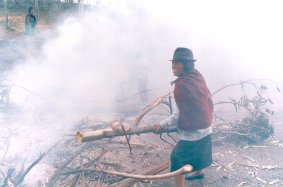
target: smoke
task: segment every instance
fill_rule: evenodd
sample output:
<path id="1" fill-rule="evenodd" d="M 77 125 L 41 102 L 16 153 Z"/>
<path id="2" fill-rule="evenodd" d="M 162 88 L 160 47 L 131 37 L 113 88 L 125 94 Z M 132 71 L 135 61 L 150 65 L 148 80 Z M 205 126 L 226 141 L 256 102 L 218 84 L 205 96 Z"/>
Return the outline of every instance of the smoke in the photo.
<path id="1" fill-rule="evenodd" d="M 85 12 L 84 17 L 71 16 L 61 21 L 53 34 L 24 39 L 22 49 L 18 49 L 21 58 L 5 78 L 13 83 L 10 100 L 13 107 L 6 115 L 1 114 L 1 120 L 9 125 L 9 130 L 4 132 L 11 135 L 9 149 L 7 157 L 14 155 L 26 155 L 27 149 L 31 155 L 44 151 L 65 133 L 75 133 L 72 128 L 76 121 L 84 116 L 103 118 L 103 112 L 116 112 L 120 105 L 117 101 L 145 90 L 153 89 L 146 98 L 135 98 L 139 103 L 146 104 L 152 98 L 168 93 L 171 88 L 169 82 L 175 79 L 172 75 L 170 60 L 176 47 L 187 47 L 192 49 L 197 60 L 196 67 L 205 77 L 208 85 L 212 91 L 224 85 L 249 79 L 273 79 L 279 86 L 283 85 L 280 66 L 283 59 L 280 49 L 283 42 L 281 20 L 282 15 L 278 1 L 269 2 L 265 1 L 240 1 L 228 2 L 220 0 L 214 1 L 179 1 L 115 1 L 102 4 L 92 12 Z M 278 106 L 283 106 L 280 101 L 281 95 L 275 94 L 278 99 Z"/>
<path id="2" fill-rule="evenodd" d="M 10 94 L 10 106 L 1 117 L 1 121 L 5 122 L 9 128 L 4 129 L 9 143 L 7 158 L 14 158 L 19 155 L 24 158 L 34 159 L 40 152 L 44 152 L 65 134 L 75 134 L 73 127 L 76 122 L 86 116 L 93 118 L 103 119 L 105 112 L 117 112 L 119 105 L 117 101 L 145 90 L 152 89 L 158 90 L 145 98 L 134 98 L 146 106 L 152 97 L 168 93 L 169 82 L 173 78 L 170 71 L 170 60 L 174 47 L 165 56 L 163 51 L 167 46 L 162 44 L 168 34 L 161 38 L 162 26 L 153 22 L 146 12 L 138 7 L 127 5 L 127 11 L 114 8 L 102 6 L 99 11 L 86 13 L 83 18 L 69 17 L 62 21 L 55 33 L 45 36 L 39 36 L 32 38 L 27 38 L 15 42 L 19 47 L 16 54 L 20 54 L 12 69 L 5 78 L 12 87 Z M 12 44 L 11 48 L 16 46 Z"/>

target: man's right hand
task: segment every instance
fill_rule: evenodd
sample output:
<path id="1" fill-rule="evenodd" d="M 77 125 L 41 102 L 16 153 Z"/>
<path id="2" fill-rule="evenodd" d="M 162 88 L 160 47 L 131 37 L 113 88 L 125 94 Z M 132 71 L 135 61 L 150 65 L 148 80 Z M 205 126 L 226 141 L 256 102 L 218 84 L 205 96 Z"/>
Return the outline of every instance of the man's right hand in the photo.
<path id="1" fill-rule="evenodd" d="M 162 128 L 160 124 L 155 124 L 153 125 L 155 128 L 155 132 L 156 134 L 160 134 Z"/>

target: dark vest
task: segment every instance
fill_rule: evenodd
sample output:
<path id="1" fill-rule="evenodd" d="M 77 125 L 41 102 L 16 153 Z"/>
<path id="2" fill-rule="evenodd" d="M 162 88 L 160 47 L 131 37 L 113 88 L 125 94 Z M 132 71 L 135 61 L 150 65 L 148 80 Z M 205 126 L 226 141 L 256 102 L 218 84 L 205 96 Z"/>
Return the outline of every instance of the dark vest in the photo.
<path id="1" fill-rule="evenodd" d="M 211 125 L 213 117 L 212 112 L 213 114 L 213 105 L 210 92 L 206 85 L 206 83 L 203 77 L 196 69 L 191 72 L 183 75 L 179 77 L 173 82 L 175 83 L 174 94 L 175 100 L 180 113 L 179 118 L 178 124 L 178 128 L 183 129 L 181 130 L 191 131 L 208 128 Z"/>

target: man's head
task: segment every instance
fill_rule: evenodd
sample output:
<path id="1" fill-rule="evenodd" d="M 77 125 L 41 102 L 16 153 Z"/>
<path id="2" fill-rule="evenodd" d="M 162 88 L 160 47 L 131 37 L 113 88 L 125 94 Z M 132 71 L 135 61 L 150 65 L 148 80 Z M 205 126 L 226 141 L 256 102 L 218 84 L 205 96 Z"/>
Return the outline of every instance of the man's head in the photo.
<path id="1" fill-rule="evenodd" d="M 194 68 L 194 62 L 197 61 L 193 58 L 193 54 L 191 50 L 187 48 L 179 47 L 175 50 L 172 61 L 172 68 L 174 76 L 179 76 L 183 74 L 183 73 L 187 73 L 193 70 Z"/>
<path id="2" fill-rule="evenodd" d="M 33 14 L 33 7 L 29 7 L 28 10 L 29 13 L 32 14 Z"/>

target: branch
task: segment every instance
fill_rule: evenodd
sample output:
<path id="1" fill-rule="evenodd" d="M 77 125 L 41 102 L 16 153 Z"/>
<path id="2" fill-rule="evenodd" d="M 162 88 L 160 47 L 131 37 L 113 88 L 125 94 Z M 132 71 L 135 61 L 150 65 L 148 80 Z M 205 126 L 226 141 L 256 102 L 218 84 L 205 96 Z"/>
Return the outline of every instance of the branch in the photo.
<path id="1" fill-rule="evenodd" d="M 135 119 L 132 125 L 132 127 L 138 126 L 139 123 L 144 116 L 145 115 L 154 108 L 160 104 L 164 101 L 164 97 L 165 98 L 170 94 L 166 94 L 168 95 L 162 96 L 156 99 L 141 111 L 137 117 Z"/>
<path id="2" fill-rule="evenodd" d="M 45 153 L 42 153 L 31 165 L 27 168 L 19 178 L 15 179 L 14 185 L 16 186 L 20 184 L 24 178 L 33 167 L 41 160 L 42 160 L 42 159 L 45 155 Z"/>
<path id="3" fill-rule="evenodd" d="M 82 147 L 71 157 L 56 171 L 57 172 L 53 174 L 49 181 L 47 185 L 47 187 L 53 187 L 55 184 L 60 175 L 65 167 L 71 162 L 81 153 L 92 146 L 94 145 L 91 144 L 86 144 Z"/>
<path id="4" fill-rule="evenodd" d="M 163 174 L 157 175 L 148 175 L 132 174 L 121 172 L 111 170 L 93 169 L 80 169 L 73 172 L 93 172 L 105 173 L 118 176 L 132 178 L 140 179 L 145 180 L 163 179 L 173 177 L 191 172 L 192 172 L 193 168 L 191 165 L 186 165 L 176 171 Z"/>
<path id="5" fill-rule="evenodd" d="M 138 134 L 154 132 L 155 134 L 156 130 L 154 126 L 148 126 L 146 127 L 138 127 L 133 129 L 129 128 L 130 129 L 125 129 L 125 134 L 123 130 L 114 130 L 110 128 L 106 129 L 99 130 L 93 131 L 78 131 L 76 135 L 76 138 L 77 142 L 83 142 L 96 140 L 105 138 L 109 138 L 119 136 L 129 135 Z M 161 129 L 162 130 L 158 134 L 163 133 L 175 132 L 177 131 L 177 127 L 171 127 L 173 128 Z"/>
<path id="6" fill-rule="evenodd" d="M 145 171 L 139 174 L 144 175 L 154 175 L 168 168 L 169 166 L 169 161 L 166 161 Z M 140 180 L 142 179 L 129 178 L 125 179 L 117 183 L 115 183 L 109 186 L 110 187 L 122 187 L 134 185 L 134 184 L 140 182 L 138 181 L 142 181 Z"/>

